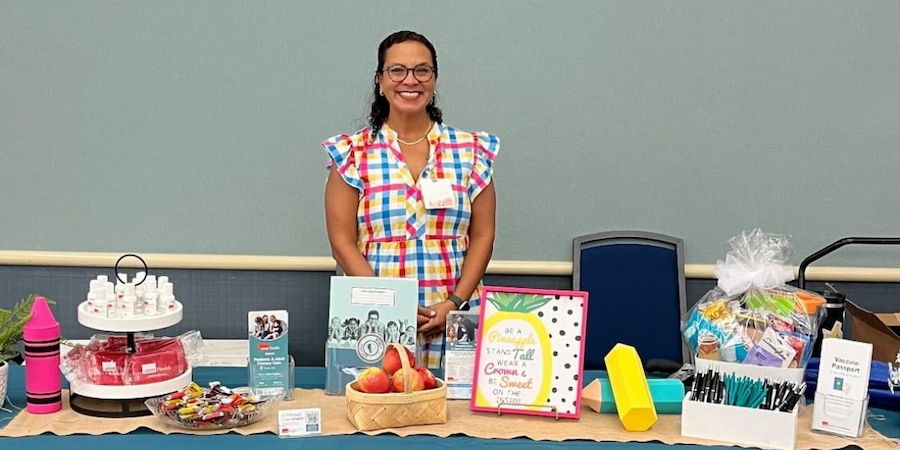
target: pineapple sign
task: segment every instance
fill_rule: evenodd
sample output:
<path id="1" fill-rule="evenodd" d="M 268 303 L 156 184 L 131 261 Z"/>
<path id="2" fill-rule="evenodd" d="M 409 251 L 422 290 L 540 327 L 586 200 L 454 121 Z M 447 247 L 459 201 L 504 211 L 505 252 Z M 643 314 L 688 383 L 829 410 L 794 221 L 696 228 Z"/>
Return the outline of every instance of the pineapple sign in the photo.
<path id="1" fill-rule="evenodd" d="M 581 385 L 584 345 L 583 339 L 588 295 L 584 292 L 485 287 L 483 293 L 471 410 L 476 411 L 502 412 L 570 418 L 580 418 Z"/>

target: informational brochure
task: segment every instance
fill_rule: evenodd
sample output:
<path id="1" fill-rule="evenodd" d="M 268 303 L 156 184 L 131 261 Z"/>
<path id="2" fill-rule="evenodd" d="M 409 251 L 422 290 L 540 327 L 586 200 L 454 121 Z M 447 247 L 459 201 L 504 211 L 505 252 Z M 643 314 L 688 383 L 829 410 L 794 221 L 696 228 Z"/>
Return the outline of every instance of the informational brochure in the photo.
<path id="1" fill-rule="evenodd" d="M 288 341 L 289 323 L 287 310 L 268 310 L 266 311 L 253 311 L 248 313 L 249 357 L 249 385 L 260 393 L 272 392 L 277 389 L 282 390 L 287 398 L 292 394 L 290 367 L 290 355 L 288 349 Z"/>
<path id="2" fill-rule="evenodd" d="M 450 311 L 446 319 L 446 336 L 444 366 L 444 376 L 447 387 L 447 399 L 471 399 L 473 376 L 476 356 L 477 342 L 479 336 L 478 327 L 479 316 L 478 312 L 466 311 Z"/>

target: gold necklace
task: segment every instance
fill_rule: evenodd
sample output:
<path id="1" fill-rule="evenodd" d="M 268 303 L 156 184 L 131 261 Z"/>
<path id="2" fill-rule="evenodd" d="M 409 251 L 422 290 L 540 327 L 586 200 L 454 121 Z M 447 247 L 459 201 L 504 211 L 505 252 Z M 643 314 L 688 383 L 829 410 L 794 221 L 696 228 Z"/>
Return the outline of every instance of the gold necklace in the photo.
<path id="1" fill-rule="evenodd" d="M 424 135 L 419 139 L 415 141 L 411 142 L 408 142 L 403 140 L 399 138 L 399 134 L 397 134 L 395 130 L 396 137 L 397 135 L 396 140 L 402 144 L 409 146 L 412 146 L 417 144 L 423 141 L 427 137 L 428 133 L 432 128 L 433 126 L 433 122 L 430 122 L 430 124 Z"/>

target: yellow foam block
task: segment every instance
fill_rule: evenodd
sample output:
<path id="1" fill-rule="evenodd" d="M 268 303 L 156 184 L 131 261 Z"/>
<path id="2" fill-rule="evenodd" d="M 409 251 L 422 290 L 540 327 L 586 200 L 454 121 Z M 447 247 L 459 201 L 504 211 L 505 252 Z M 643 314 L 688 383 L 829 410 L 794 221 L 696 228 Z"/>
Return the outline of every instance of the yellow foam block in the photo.
<path id="1" fill-rule="evenodd" d="M 619 343 L 605 356 L 605 362 L 619 417 L 625 429 L 629 431 L 645 431 L 654 425 L 657 420 L 657 414 L 639 355 L 634 347 Z"/>

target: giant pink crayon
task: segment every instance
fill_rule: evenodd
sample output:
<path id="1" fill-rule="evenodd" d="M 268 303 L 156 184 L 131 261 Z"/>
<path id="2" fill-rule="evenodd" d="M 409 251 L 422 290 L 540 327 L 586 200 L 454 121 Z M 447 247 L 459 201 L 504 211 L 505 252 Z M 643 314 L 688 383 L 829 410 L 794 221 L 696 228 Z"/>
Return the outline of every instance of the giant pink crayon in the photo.
<path id="1" fill-rule="evenodd" d="M 31 318 L 24 328 L 23 332 L 26 379 L 26 395 L 28 412 L 35 414 L 41 414 L 52 413 L 60 410 L 62 406 L 60 360 L 60 328 L 44 297 L 36 297 L 31 312 Z"/>

